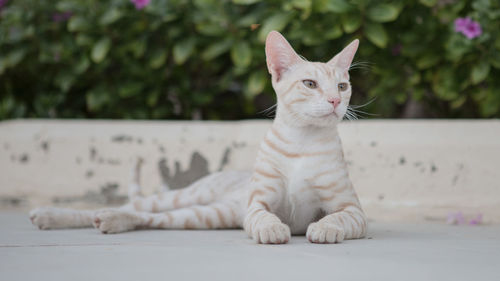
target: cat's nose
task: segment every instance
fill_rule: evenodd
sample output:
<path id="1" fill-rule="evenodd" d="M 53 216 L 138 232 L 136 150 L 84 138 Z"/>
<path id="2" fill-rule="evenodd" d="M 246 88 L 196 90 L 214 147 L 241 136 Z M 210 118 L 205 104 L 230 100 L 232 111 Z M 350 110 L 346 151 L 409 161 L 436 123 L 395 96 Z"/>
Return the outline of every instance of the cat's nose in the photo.
<path id="1" fill-rule="evenodd" d="M 328 98 L 328 102 L 332 104 L 334 108 L 334 109 L 340 104 L 341 100 L 340 98 Z"/>

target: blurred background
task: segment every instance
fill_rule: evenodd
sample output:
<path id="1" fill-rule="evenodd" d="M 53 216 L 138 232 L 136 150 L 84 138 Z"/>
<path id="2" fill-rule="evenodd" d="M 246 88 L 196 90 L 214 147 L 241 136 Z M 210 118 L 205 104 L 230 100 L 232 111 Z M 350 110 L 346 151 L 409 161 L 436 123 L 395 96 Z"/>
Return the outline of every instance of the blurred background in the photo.
<path id="1" fill-rule="evenodd" d="M 277 30 L 283 33 L 298 53 L 313 61 L 327 61 L 353 39 L 359 38 L 361 43 L 351 75 L 354 90 L 351 104 L 360 105 L 372 101 L 362 109 L 380 118 L 500 118 L 500 2 L 496 0 L 418 0 L 396 1 L 360 0 L 125 0 L 98 1 L 94 0 L 0 0 L 0 119 L 25 118 L 185 119 L 226 120 L 267 117 L 261 111 L 276 103 L 265 64 L 264 39 L 269 31 Z"/>

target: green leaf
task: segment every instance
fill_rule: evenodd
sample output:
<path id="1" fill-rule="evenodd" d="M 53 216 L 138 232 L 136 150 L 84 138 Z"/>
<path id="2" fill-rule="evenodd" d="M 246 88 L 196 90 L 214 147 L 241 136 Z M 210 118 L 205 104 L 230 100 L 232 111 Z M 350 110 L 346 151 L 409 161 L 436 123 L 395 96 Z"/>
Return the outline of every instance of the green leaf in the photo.
<path id="1" fill-rule="evenodd" d="M 4 57 L 0 56 L 0 74 L 1 76 L 4 72 L 7 66 L 6 65 L 6 61 Z"/>
<path id="2" fill-rule="evenodd" d="M 259 14 L 255 13 L 249 13 L 240 18 L 236 21 L 236 25 L 240 27 L 250 27 L 254 24 L 256 24 L 259 20 Z"/>
<path id="3" fill-rule="evenodd" d="M 263 91 L 266 84 L 268 78 L 265 71 L 259 71 L 251 74 L 247 82 L 247 84 L 245 92 L 245 97 L 249 100 L 253 99 L 256 95 L 260 94 Z"/>
<path id="4" fill-rule="evenodd" d="M 305 45 L 310 46 L 316 46 L 321 44 L 324 43 L 324 38 L 333 36 L 331 35 L 333 34 L 323 34 L 319 32 L 316 30 L 311 30 L 310 32 L 306 32 L 302 37 L 302 41 Z"/>
<path id="5" fill-rule="evenodd" d="M 93 46 L 91 54 L 91 58 L 93 62 L 98 63 L 99 63 L 104 60 L 111 46 L 111 40 L 107 37 L 105 37 L 101 39 Z"/>
<path id="6" fill-rule="evenodd" d="M 369 22 L 364 26 L 364 32 L 367 38 L 375 45 L 380 48 L 384 48 L 387 46 L 388 40 L 388 36 L 384 28 L 381 24 L 377 23 Z"/>
<path id="7" fill-rule="evenodd" d="M 56 5 L 55 6 L 58 11 L 62 12 L 78 10 L 80 8 L 78 2 L 73 1 L 69 0 L 71 1 L 58 1 Z"/>
<path id="8" fill-rule="evenodd" d="M 252 57 L 251 49 L 248 43 L 246 42 L 239 42 L 235 44 L 234 44 L 232 48 L 231 49 L 231 58 L 234 64 L 238 67 L 246 68 L 250 65 Z"/>
<path id="9" fill-rule="evenodd" d="M 201 55 L 202 59 L 207 60 L 211 60 L 222 54 L 226 52 L 230 49 L 233 42 L 231 38 L 226 38 L 225 40 L 216 42 L 212 44 L 208 47 L 205 49 Z"/>
<path id="10" fill-rule="evenodd" d="M 293 15 L 292 13 L 277 13 L 265 21 L 260 29 L 258 36 L 258 37 L 261 42 L 264 42 L 269 32 L 274 31 L 272 30 L 280 31 L 284 29 L 291 19 Z"/>
<path id="11" fill-rule="evenodd" d="M 455 33 L 446 41 L 445 46 L 446 53 L 445 54 L 446 58 L 452 61 L 456 62 L 460 61 L 465 54 L 470 51 L 473 50 L 474 46 L 472 40 L 465 40 L 461 34 L 457 34 Z"/>
<path id="12" fill-rule="evenodd" d="M 197 106 L 202 106 L 207 105 L 212 102 L 213 98 L 213 96 L 212 95 L 208 95 L 205 91 L 194 91 L 191 96 L 192 98 L 193 103 Z"/>
<path id="13" fill-rule="evenodd" d="M 491 5 L 490 0 L 475 0 L 477 1 L 473 1 L 472 6 L 475 10 L 480 10 L 478 11 L 487 12 L 489 9 L 490 11 Z"/>
<path id="14" fill-rule="evenodd" d="M 87 35 L 80 33 L 76 36 L 76 41 L 77 45 L 82 46 L 88 46 L 92 45 L 93 41 L 91 37 Z"/>
<path id="15" fill-rule="evenodd" d="M 500 112 L 500 97 L 498 94 L 498 90 L 491 88 L 476 87 L 476 92 L 473 92 L 473 96 L 474 100 L 478 103 L 480 112 L 482 117 L 491 117 L 496 114 L 498 115 Z"/>
<path id="16" fill-rule="evenodd" d="M 16 66 L 19 62 L 21 62 L 24 57 L 26 53 L 24 49 L 17 49 L 7 54 L 4 59 L 5 61 L 6 68 L 8 67 L 12 67 Z"/>
<path id="17" fill-rule="evenodd" d="M 352 14 L 342 17 L 341 22 L 343 29 L 347 34 L 351 33 L 355 31 L 361 26 L 362 20 L 360 15 L 356 13 L 357 14 Z"/>
<path id="18" fill-rule="evenodd" d="M 307 10 L 310 9 L 312 3 L 311 0 L 293 0 L 289 2 L 292 7 L 303 10 Z"/>
<path id="19" fill-rule="evenodd" d="M 90 66 L 90 62 L 86 55 L 82 56 L 78 63 L 75 65 L 74 70 L 76 74 L 81 74 L 85 72 L 88 68 Z"/>
<path id="20" fill-rule="evenodd" d="M 458 99 L 458 90 L 459 92 L 458 85 L 456 75 L 452 68 L 440 68 L 436 73 L 433 78 L 432 83 L 432 88 L 436 95 L 438 97 L 443 100 L 448 101 L 452 101 Z"/>
<path id="21" fill-rule="evenodd" d="M 467 99 L 467 95 L 463 95 L 459 97 L 455 100 L 450 103 L 451 108 L 453 109 L 457 109 L 461 107 L 466 101 Z"/>
<path id="22" fill-rule="evenodd" d="M 425 90 L 419 88 L 415 88 L 412 93 L 412 98 L 417 101 L 421 101 L 425 95 Z"/>
<path id="23" fill-rule="evenodd" d="M 149 62 L 149 66 L 153 69 L 157 69 L 161 67 L 166 61 L 167 55 L 167 51 L 164 49 L 157 49 L 152 55 Z"/>
<path id="24" fill-rule="evenodd" d="M 408 85 L 414 86 L 421 82 L 421 77 L 419 72 L 414 72 L 413 74 L 408 77 L 407 82 L 410 84 Z"/>
<path id="25" fill-rule="evenodd" d="M 418 58 L 416 62 L 416 64 L 417 68 L 422 69 L 426 69 L 431 67 L 435 65 L 439 62 L 440 58 L 439 54 L 438 54 L 434 52 L 428 52 Z"/>
<path id="26" fill-rule="evenodd" d="M 66 93 L 71 87 L 72 86 L 75 79 L 74 75 L 72 73 L 68 72 L 60 72 L 54 79 L 54 83 L 60 88 L 63 93 Z"/>
<path id="27" fill-rule="evenodd" d="M 126 98 L 138 95 L 142 93 L 143 85 L 143 83 L 133 82 L 126 82 L 126 83 L 120 86 L 118 92 L 119 96 L 123 98 Z"/>
<path id="28" fill-rule="evenodd" d="M 247 5 L 253 4 L 259 2 L 263 0 L 232 0 L 232 2 L 236 4 Z"/>
<path id="29" fill-rule="evenodd" d="M 194 51 L 195 43 L 196 42 L 194 38 L 189 38 L 179 42 L 174 46 L 173 51 L 173 57 L 176 64 L 182 65 L 189 57 L 193 52 Z"/>
<path id="30" fill-rule="evenodd" d="M 372 7 L 368 9 L 367 14 L 368 18 L 376 22 L 388 22 L 393 21 L 397 18 L 399 14 L 399 10 L 397 6 L 390 4 L 379 4 L 377 5 Z"/>
<path id="31" fill-rule="evenodd" d="M 340 13 L 345 13 L 353 9 L 354 8 L 348 1 L 344 0 L 317 0 L 315 4 L 315 10 L 319 11 L 320 12 L 324 11 L 337 13 L 342 14 Z"/>
<path id="32" fill-rule="evenodd" d="M 419 0 L 420 3 L 428 7 L 432 7 L 436 5 L 437 4 L 437 0 Z"/>
<path id="33" fill-rule="evenodd" d="M 160 92 L 159 90 L 155 90 L 151 92 L 147 95 L 147 97 L 146 102 L 149 107 L 155 107 L 157 105 L 160 94 Z"/>
<path id="34" fill-rule="evenodd" d="M 139 39 L 132 42 L 129 46 L 129 47 L 133 54 L 135 58 L 140 58 L 144 55 L 146 48 L 146 40 L 143 39 Z"/>
<path id="35" fill-rule="evenodd" d="M 482 61 L 478 64 L 477 64 L 472 68 L 470 77 L 473 84 L 477 84 L 483 81 L 488 76 L 490 69 L 490 67 L 489 63 L 485 61 Z"/>
<path id="36" fill-rule="evenodd" d="M 500 37 L 497 37 L 494 43 L 495 48 L 500 51 Z M 500 10 L 499 11 L 500 13 Z"/>
<path id="37" fill-rule="evenodd" d="M 112 8 L 112 9 L 106 11 L 101 17 L 99 23 L 102 25 L 108 25 L 113 23 L 122 17 L 122 12 L 116 8 Z"/>
<path id="38" fill-rule="evenodd" d="M 219 36 L 224 33 L 227 30 L 219 24 L 214 22 L 201 22 L 196 24 L 196 30 L 203 35 L 214 36 Z"/>
<path id="39" fill-rule="evenodd" d="M 341 29 L 340 25 L 332 25 L 324 34 L 324 38 L 328 39 L 329 40 L 338 38 L 343 35 L 342 27 Z"/>
<path id="40" fill-rule="evenodd" d="M 99 87 L 97 87 L 87 92 L 85 96 L 86 102 L 87 107 L 90 112 L 96 112 L 109 102 L 110 98 L 106 93 L 106 92 L 103 88 Z"/>
<path id="41" fill-rule="evenodd" d="M 84 17 L 76 16 L 72 16 L 67 25 L 68 31 L 73 32 L 85 31 L 89 29 L 90 25 Z"/>
<path id="42" fill-rule="evenodd" d="M 495 52 L 491 55 L 490 60 L 491 66 L 496 67 L 494 68 L 500 69 L 500 52 Z"/>

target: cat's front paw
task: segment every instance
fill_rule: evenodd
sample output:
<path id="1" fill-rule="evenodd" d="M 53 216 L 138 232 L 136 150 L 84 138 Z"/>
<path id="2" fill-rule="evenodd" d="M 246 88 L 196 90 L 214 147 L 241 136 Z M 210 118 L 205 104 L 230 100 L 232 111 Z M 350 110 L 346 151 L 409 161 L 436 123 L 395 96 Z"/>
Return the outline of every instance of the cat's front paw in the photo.
<path id="1" fill-rule="evenodd" d="M 119 233 L 128 231 L 136 229 L 140 224 L 140 218 L 133 214 L 121 211 L 111 210 L 106 210 L 97 213 L 94 218 L 93 223 L 94 227 L 100 230 L 104 234 L 108 234 Z"/>
<path id="2" fill-rule="evenodd" d="M 308 227 L 307 231 L 306 236 L 309 241 L 313 243 L 338 243 L 343 241 L 345 236 L 344 230 L 340 227 L 336 225 L 329 223 L 325 223 L 317 222 L 315 223 L 311 223 Z"/>
<path id="3" fill-rule="evenodd" d="M 257 225 L 254 230 L 252 234 L 253 239 L 258 243 L 267 244 L 282 244 L 286 243 L 290 240 L 291 234 L 290 228 L 286 224 L 280 223 L 262 223 Z"/>
<path id="4" fill-rule="evenodd" d="M 40 229 L 43 230 L 63 228 L 65 224 L 65 219 L 64 212 L 60 209 L 49 207 L 43 207 L 32 210 L 29 214 L 31 222 Z"/>

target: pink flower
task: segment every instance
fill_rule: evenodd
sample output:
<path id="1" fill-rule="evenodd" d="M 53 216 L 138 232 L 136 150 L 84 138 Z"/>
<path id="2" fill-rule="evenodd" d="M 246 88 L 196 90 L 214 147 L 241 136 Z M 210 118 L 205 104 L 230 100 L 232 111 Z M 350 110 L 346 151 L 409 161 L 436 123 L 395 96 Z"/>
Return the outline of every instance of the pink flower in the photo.
<path id="1" fill-rule="evenodd" d="M 456 32 L 460 32 L 461 33 L 469 39 L 472 39 L 481 35 L 482 31 L 481 27 L 479 23 L 467 17 L 465 18 L 457 18 L 454 23 L 455 29 Z"/>
<path id="2" fill-rule="evenodd" d="M 144 9 L 143 8 L 149 4 L 151 0 L 131 0 L 131 2 L 136 6 L 134 7 L 138 10 Z"/>

